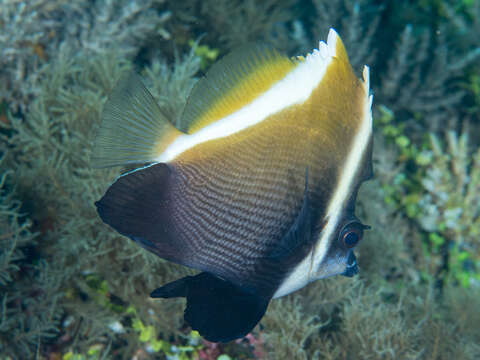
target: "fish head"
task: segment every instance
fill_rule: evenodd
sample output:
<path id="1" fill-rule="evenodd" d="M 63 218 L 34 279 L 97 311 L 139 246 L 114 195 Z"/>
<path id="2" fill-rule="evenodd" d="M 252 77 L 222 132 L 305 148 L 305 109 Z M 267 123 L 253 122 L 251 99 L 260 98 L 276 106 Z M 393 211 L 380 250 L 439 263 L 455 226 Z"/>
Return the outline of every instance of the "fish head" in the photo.
<path id="1" fill-rule="evenodd" d="M 324 253 L 324 257 L 313 267 L 314 273 L 312 277 L 314 280 L 328 277 L 336 275 L 342 275 L 347 277 L 351 277 L 355 275 L 359 272 L 357 261 L 354 251 L 355 247 L 361 242 L 365 230 L 369 229 L 370 227 L 361 223 L 359 219 L 352 214 L 344 217 L 338 224 L 330 239 L 328 248 Z M 320 251 L 317 247 L 316 252 Z"/>

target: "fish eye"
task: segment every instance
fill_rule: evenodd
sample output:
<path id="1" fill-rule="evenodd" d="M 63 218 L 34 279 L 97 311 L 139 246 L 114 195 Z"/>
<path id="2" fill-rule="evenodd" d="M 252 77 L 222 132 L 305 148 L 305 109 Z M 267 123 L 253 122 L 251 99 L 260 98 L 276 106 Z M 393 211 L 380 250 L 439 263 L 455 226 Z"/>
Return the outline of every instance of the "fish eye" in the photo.
<path id="1" fill-rule="evenodd" d="M 356 246 L 363 236 L 363 230 L 367 227 L 358 222 L 352 222 L 345 225 L 340 235 L 342 241 L 344 245 L 348 248 L 352 248 Z"/>

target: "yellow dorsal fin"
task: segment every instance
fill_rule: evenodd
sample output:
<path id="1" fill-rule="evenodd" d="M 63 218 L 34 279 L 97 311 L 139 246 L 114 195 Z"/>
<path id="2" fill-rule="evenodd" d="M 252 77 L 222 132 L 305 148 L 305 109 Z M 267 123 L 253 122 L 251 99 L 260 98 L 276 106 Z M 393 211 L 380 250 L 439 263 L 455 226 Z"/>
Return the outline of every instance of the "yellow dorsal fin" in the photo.
<path id="1" fill-rule="evenodd" d="M 251 44 L 242 47 L 227 55 L 211 67 L 204 78 L 200 79 L 193 89 L 187 101 L 179 126 L 183 130 L 190 134 L 194 133 L 204 127 L 240 109 L 268 90 L 273 84 L 280 80 L 297 65 L 298 61 L 289 58 L 281 54 L 272 48 L 265 45 Z"/>

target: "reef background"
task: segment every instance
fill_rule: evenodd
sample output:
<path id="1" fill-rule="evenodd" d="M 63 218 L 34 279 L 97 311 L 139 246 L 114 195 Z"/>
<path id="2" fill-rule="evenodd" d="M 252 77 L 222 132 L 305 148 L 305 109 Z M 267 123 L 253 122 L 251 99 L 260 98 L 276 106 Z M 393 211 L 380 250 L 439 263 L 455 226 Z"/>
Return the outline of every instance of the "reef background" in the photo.
<path id="1" fill-rule="evenodd" d="M 0 0 L 0 359 L 324 359 L 480 359 L 480 1 L 476 0 L 385 1 L 319 0 L 189 0 L 75 0 Z M 374 180 L 362 185 L 358 206 L 360 220 L 372 226 L 359 246 L 360 274 L 352 279 L 337 277 L 315 282 L 300 291 L 272 302 L 262 322 L 245 340 L 219 346 L 203 341 L 182 322 L 183 301 L 151 301 L 147 294 L 156 287 L 191 272 L 153 256 L 105 226 L 98 217 L 93 204 L 124 169 L 92 170 L 88 162 L 103 103 L 120 75 L 133 69 L 141 74 L 162 108 L 177 122 L 191 87 L 217 58 L 247 41 L 264 41 L 292 56 L 307 53 L 325 38 L 330 26 L 342 36 L 356 71 L 367 63 L 371 68 L 374 99 Z"/>

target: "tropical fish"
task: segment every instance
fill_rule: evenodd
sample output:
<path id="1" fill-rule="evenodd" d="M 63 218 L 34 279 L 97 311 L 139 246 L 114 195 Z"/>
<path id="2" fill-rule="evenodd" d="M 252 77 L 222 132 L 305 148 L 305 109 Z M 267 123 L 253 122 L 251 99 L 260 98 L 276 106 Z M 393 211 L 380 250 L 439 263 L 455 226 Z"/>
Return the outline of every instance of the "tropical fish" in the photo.
<path id="1" fill-rule="evenodd" d="M 289 58 L 264 45 L 252 45 L 233 52 L 216 63 L 194 87 L 187 101 L 183 114 L 176 127 L 165 116 L 137 75 L 130 74 L 121 79 L 105 104 L 92 160 L 96 168 L 137 163 L 149 163 L 120 176 L 96 204 L 100 218 L 114 229 L 160 257 L 201 271 L 198 275 L 183 277 L 151 292 L 153 298 L 187 297 L 184 319 L 207 340 L 224 342 L 245 336 L 262 318 L 271 299 L 286 295 L 318 279 L 338 274 L 353 276 L 358 270 L 353 248 L 359 243 L 366 228 L 354 215 L 356 196 L 361 183 L 372 176 L 372 97 L 369 93 L 369 68 L 364 66 L 362 80 L 355 75 L 342 41 L 332 28 L 326 41 L 305 57 Z"/>

